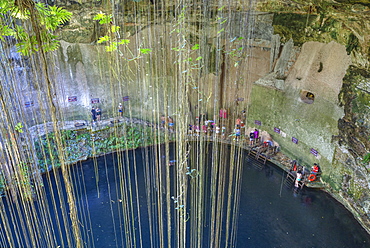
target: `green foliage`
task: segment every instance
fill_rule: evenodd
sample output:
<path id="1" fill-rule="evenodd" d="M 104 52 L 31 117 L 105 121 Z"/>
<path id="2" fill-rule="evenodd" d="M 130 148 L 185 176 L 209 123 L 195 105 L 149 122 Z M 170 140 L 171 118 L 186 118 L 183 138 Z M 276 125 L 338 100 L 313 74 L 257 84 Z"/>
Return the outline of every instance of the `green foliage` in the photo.
<path id="1" fill-rule="evenodd" d="M 354 50 L 358 49 L 360 46 L 358 38 L 353 34 L 351 33 L 348 38 L 348 43 L 347 41 L 346 48 L 347 54 L 349 54 Z"/>
<path id="2" fill-rule="evenodd" d="M 176 47 L 174 48 L 173 48 L 170 50 L 179 51 L 186 50 L 184 48 Z"/>
<path id="3" fill-rule="evenodd" d="M 108 29 L 107 34 L 99 38 L 97 42 L 98 44 L 105 43 L 109 43 L 105 45 L 105 50 L 108 52 L 113 52 L 118 50 L 118 51 L 122 57 L 123 53 L 119 50 L 121 44 L 122 45 L 126 45 L 130 43 L 130 39 L 123 39 L 119 40 L 117 39 L 119 36 L 118 32 L 121 30 L 120 26 L 114 25 L 113 22 L 113 16 L 111 15 L 107 15 L 103 13 L 98 13 L 100 14 L 95 15 L 93 19 L 94 20 L 98 20 L 100 25 L 109 25 L 107 31 Z M 153 50 L 149 49 L 139 49 L 139 52 L 143 54 L 147 54 L 151 52 Z M 137 59 L 139 56 L 134 58 L 128 59 L 126 60 L 131 61 Z"/>
<path id="4" fill-rule="evenodd" d="M 370 163 L 370 153 L 368 153 L 363 157 L 363 161 L 362 162 L 366 164 L 369 163 Z"/>
<path id="5" fill-rule="evenodd" d="M 61 133 L 62 139 L 67 140 L 73 139 L 76 138 L 77 134 L 77 132 L 73 130 L 63 130 Z"/>
<path id="6" fill-rule="evenodd" d="M 100 14 L 95 15 L 93 19 L 94 20 L 99 20 L 99 24 L 107 24 L 112 22 L 112 15 L 107 15 L 103 13 L 98 13 Z"/>
<path id="7" fill-rule="evenodd" d="M 219 34 L 223 32 L 224 30 L 224 28 L 223 28 L 216 33 Z"/>
<path id="8" fill-rule="evenodd" d="M 112 42 L 112 43 L 106 46 L 105 47 L 107 52 L 111 52 L 117 50 L 118 48 L 118 43 L 116 42 Z"/>
<path id="9" fill-rule="evenodd" d="M 4 40 L 5 37 L 10 36 L 15 38 L 17 42 L 16 46 L 19 52 L 27 56 L 39 51 L 41 47 L 46 52 L 55 50 L 59 47 L 59 43 L 56 38 L 52 33 L 54 31 L 61 25 L 69 21 L 72 15 L 73 14 L 64 9 L 56 6 L 50 6 L 43 3 L 38 3 L 27 5 L 22 5 L 20 8 L 14 1 L 0 0 L 0 12 L 3 16 L 0 20 L 0 39 Z M 10 27 L 7 23 L 14 23 L 14 26 Z M 40 42 L 36 39 L 40 36 Z"/>
<path id="10" fill-rule="evenodd" d="M 127 39 L 123 39 L 119 42 L 117 43 L 120 44 L 129 44 L 130 42 L 131 41 Z"/>
<path id="11" fill-rule="evenodd" d="M 17 123 L 15 127 L 15 130 L 20 133 L 23 133 L 23 124 L 21 123 Z"/>
<path id="12" fill-rule="evenodd" d="M 54 6 L 46 6 L 45 4 L 41 3 L 37 3 L 36 6 L 39 13 L 41 24 L 44 25 L 47 30 L 49 30 L 53 31 L 57 29 L 59 25 L 63 24 L 69 21 L 72 15 L 72 13 L 60 7 Z"/>
<path id="13" fill-rule="evenodd" d="M 4 40 L 4 37 L 7 36 L 15 36 L 16 32 L 8 26 L 6 25 L 2 25 L 4 26 L 0 26 L 0 39 L 3 40 Z"/>
<path id="14" fill-rule="evenodd" d="M 113 25 L 111 27 L 111 32 L 118 32 L 120 28 L 119 26 Z"/>
<path id="15" fill-rule="evenodd" d="M 290 39 L 292 38 L 293 39 L 295 44 L 303 44 L 306 36 L 305 29 L 307 25 L 307 16 L 305 16 L 297 14 L 290 13 L 286 14 L 287 13 L 283 13 L 281 14 L 274 14 L 273 22 L 274 32 L 275 34 L 279 34 L 282 38 L 282 42 L 286 42 Z M 309 18 L 309 22 L 310 24 L 310 20 Z"/>
<path id="16" fill-rule="evenodd" d="M 21 194 L 24 198 L 29 200 L 33 198 L 32 197 L 34 192 L 34 187 L 33 183 L 31 179 L 31 174 L 30 169 L 28 164 L 24 162 L 20 162 L 17 166 L 17 175 L 13 177 L 13 181 L 17 184 L 20 189 Z"/>
<path id="17" fill-rule="evenodd" d="M 199 44 L 196 44 L 190 49 L 194 50 L 198 50 L 200 48 Z"/>
<path id="18" fill-rule="evenodd" d="M 26 56 L 28 56 L 34 53 L 35 52 L 39 51 L 37 44 L 37 41 L 35 36 L 30 36 L 28 40 L 24 40 L 17 43 L 16 45 L 18 52 Z"/>
<path id="19" fill-rule="evenodd" d="M 104 155 L 106 153 L 123 149 L 135 149 L 139 147 L 147 146 L 155 144 L 164 140 L 164 134 L 160 133 L 158 139 L 156 139 L 152 129 L 148 127 L 144 127 L 140 125 L 128 125 L 123 124 L 112 128 L 108 127 L 92 133 L 88 130 L 79 131 L 67 130 L 61 130 L 61 137 L 64 151 L 64 156 L 66 163 L 75 163 L 79 160 L 94 156 Z M 60 167 L 60 159 L 56 148 L 55 133 L 50 133 L 41 137 L 34 142 L 35 146 L 39 168 L 44 171 L 49 170 L 53 167 Z"/>
<path id="20" fill-rule="evenodd" d="M 152 49 L 142 48 L 141 47 L 140 52 L 143 54 L 148 54 L 152 52 Z"/>
<path id="21" fill-rule="evenodd" d="M 111 38 L 107 35 L 100 37 L 97 42 L 98 44 L 109 41 L 110 39 Z"/>
<path id="22" fill-rule="evenodd" d="M 170 32 L 171 35 L 173 32 L 180 33 L 187 30 L 183 27 L 182 23 L 183 24 L 185 19 L 187 8 L 187 7 L 188 6 L 184 5 L 180 12 L 177 16 L 177 21 L 174 25 L 173 31 L 172 29 Z"/>
<path id="23" fill-rule="evenodd" d="M 118 49 L 118 45 L 125 44 L 129 44 L 130 42 L 130 41 L 126 39 L 122 39 L 121 41 L 117 42 L 114 41 L 109 44 L 105 46 L 107 52 L 111 52 L 116 50 Z M 110 36 L 106 35 L 104 36 L 99 38 L 99 40 L 97 42 L 98 44 L 108 42 L 111 40 Z"/>

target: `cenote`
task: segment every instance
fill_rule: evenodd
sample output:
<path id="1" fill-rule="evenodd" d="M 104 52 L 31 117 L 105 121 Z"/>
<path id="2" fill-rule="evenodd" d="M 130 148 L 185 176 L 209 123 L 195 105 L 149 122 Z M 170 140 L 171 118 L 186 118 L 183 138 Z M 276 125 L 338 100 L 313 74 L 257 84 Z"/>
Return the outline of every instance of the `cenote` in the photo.
<path id="1" fill-rule="evenodd" d="M 192 206 L 186 206 L 181 214 L 175 199 L 175 184 L 166 185 L 166 178 L 157 175 L 165 171 L 168 160 L 175 160 L 173 145 L 167 152 L 163 147 L 157 146 L 110 154 L 71 166 L 71 171 L 83 245 L 85 247 L 179 247 L 176 231 L 176 223 L 186 222 L 187 235 L 183 247 L 230 247 L 226 237 L 233 237 L 232 247 L 369 247 L 370 237 L 347 210 L 327 194 L 321 191 L 305 189 L 297 192 L 284 184 L 285 173 L 279 168 L 272 164 L 262 166 L 252 159 L 248 158 L 246 151 L 239 149 L 231 153 L 232 146 L 207 143 L 205 147 L 204 158 L 206 166 L 203 177 L 197 173 L 193 173 L 188 180 L 200 177 L 204 180 L 203 211 L 201 230 L 193 226 Z M 53 180 L 60 170 L 55 170 L 48 175 L 44 176 L 45 198 L 42 203 L 37 202 L 32 210 L 37 215 L 43 215 L 42 209 L 48 208 L 51 216 L 50 222 L 45 224 L 45 230 L 36 230 L 40 233 L 47 231 L 47 226 L 52 226 L 48 234 L 55 237 L 54 247 L 74 247 L 74 243 L 68 240 L 68 233 L 59 228 L 63 219 L 61 208 L 65 206 L 55 207 L 51 204 L 60 200 L 68 201 L 63 182 Z M 220 230 L 213 230 L 212 203 L 212 181 L 221 176 L 228 178 L 228 175 L 213 175 L 215 150 L 221 147 L 225 153 L 223 166 L 230 164 L 232 160 L 241 162 L 239 198 L 225 190 L 215 194 L 226 202 L 219 209 L 220 213 L 214 213 L 220 223 Z M 22 211 L 11 211 L 18 207 L 13 201 L 9 200 L 10 196 L 5 196 L 2 201 L 3 205 L 2 226 L 5 218 L 14 223 L 10 233 L 6 233 L 2 227 L 0 243 L 0 247 L 31 247 L 36 243 L 38 247 L 48 247 L 49 243 L 42 239 L 33 241 L 29 230 L 22 229 L 22 223 L 26 218 L 22 215 Z M 235 235 L 225 229 L 228 225 L 228 197 L 238 200 L 239 212 L 231 205 L 231 214 L 238 213 L 233 217 L 236 221 Z M 198 194 L 198 189 L 189 181 L 187 202 L 192 203 L 191 194 Z M 180 163 L 174 162 L 169 168 L 170 175 L 174 177 Z M 199 157 L 188 155 L 187 159 L 192 169 Z M 202 237 L 201 241 L 192 239 L 191 232 L 200 231 Z M 167 202 L 171 206 L 169 214 L 166 208 Z M 225 173 L 231 173 L 227 168 L 223 168 Z M 228 183 L 221 186 L 228 189 Z M 123 174 L 125 180 L 118 176 Z M 194 154 L 200 151 L 193 150 Z"/>

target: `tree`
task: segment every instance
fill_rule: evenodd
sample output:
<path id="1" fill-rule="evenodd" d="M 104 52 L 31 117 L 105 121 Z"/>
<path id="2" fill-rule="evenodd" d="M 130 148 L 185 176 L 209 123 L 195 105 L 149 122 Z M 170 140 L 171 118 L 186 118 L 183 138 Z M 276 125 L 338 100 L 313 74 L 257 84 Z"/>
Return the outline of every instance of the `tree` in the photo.
<path id="1" fill-rule="evenodd" d="M 32 0 L 0 0 L 0 41 L 15 41 L 18 51 L 25 56 L 30 55 L 38 51 L 42 48 L 45 52 L 56 50 L 60 44 L 53 33 L 60 25 L 69 21 L 72 15 L 72 13 L 60 7 L 47 5 L 39 2 L 37 3 Z"/>

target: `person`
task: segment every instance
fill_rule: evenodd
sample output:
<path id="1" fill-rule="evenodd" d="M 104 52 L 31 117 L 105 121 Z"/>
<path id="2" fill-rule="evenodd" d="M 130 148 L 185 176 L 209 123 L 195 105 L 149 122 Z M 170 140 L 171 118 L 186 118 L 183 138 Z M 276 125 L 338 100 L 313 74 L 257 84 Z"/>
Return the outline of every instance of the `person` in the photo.
<path id="1" fill-rule="evenodd" d="M 225 118 L 223 119 L 227 118 L 227 110 L 225 108 L 221 108 L 219 112 L 219 117 L 221 118 Z"/>
<path id="2" fill-rule="evenodd" d="M 193 125 L 193 128 L 195 132 L 195 136 L 199 136 L 200 130 L 200 129 L 199 125 Z"/>
<path id="3" fill-rule="evenodd" d="M 96 111 L 94 107 L 92 107 L 91 112 L 92 120 L 92 124 L 95 122 L 97 117 L 96 116 Z"/>
<path id="4" fill-rule="evenodd" d="M 96 118 L 98 122 L 101 120 L 101 109 L 100 108 L 96 108 Z"/>
<path id="5" fill-rule="evenodd" d="M 273 142 L 269 139 L 268 138 L 265 142 L 264 140 L 264 146 L 267 147 L 272 147 L 273 146 Z"/>
<path id="6" fill-rule="evenodd" d="M 207 126 L 206 125 L 202 125 L 202 132 L 207 133 Z"/>
<path id="7" fill-rule="evenodd" d="M 241 113 L 241 119 L 244 123 L 246 119 L 246 110 L 242 110 Z"/>
<path id="8" fill-rule="evenodd" d="M 252 130 L 249 135 L 250 145 L 251 147 L 254 143 L 254 131 Z"/>
<path id="9" fill-rule="evenodd" d="M 161 126 L 159 127 L 164 128 L 165 127 L 166 119 L 165 115 L 161 115 Z"/>
<path id="10" fill-rule="evenodd" d="M 292 160 L 290 164 L 291 164 L 291 168 L 290 171 L 297 171 L 297 166 L 298 164 L 296 160 Z M 267 144 L 265 141 L 264 144 Z"/>
<path id="11" fill-rule="evenodd" d="M 259 133 L 258 129 L 255 129 L 254 132 L 254 139 L 256 142 L 256 144 L 259 139 Z"/>
<path id="12" fill-rule="evenodd" d="M 226 128 L 224 124 L 221 129 L 222 134 L 221 134 L 223 139 L 226 138 Z"/>
<path id="13" fill-rule="evenodd" d="M 314 166 L 312 167 L 311 174 L 317 175 L 318 172 L 319 174 L 320 168 L 317 164 L 318 163 L 314 163 Z"/>
<path id="14" fill-rule="evenodd" d="M 298 188 L 299 186 L 299 182 L 302 181 L 303 175 L 302 171 L 300 169 L 299 171 L 298 169 L 295 183 L 295 187 Z"/>
<path id="15" fill-rule="evenodd" d="M 123 112 L 123 108 L 122 103 L 119 103 L 118 110 L 120 118 L 121 116 L 122 118 Z"/>
<path id="16" fill-rule="evenodd" d="M 209 135 L 212 135 L 213 131 L 213 126 L 211 121 L 209 121 L 207 127 L 207 131 Z"/>
<path id="17" fill-rule="evenodd" d="M 235 126 L 238 128 L 239 127 L 241 127 L 242 119 L 241 121 L 240 117 L 238 117 L 235 122 Z"/>
<path id="18" fill-rule="evenodd" d="M 172 117 L 170 116 L 168 116 L 168 124 L 170 132 L 173 132 L 174 130 L 174 122 Z"/>
<path id="19" fill-rule="evenodd" d="M 235 133 L 235 140 L 238 141 L 239 141 L 240 136 L 241 134 L 241 130 L 237 127 L 236 126 Z"/>
<path id="20" fill-rule="evenodd" d="M 220 132 L 220 127 L 217 125 L 216 124 L 215 131 L 216 136 L 219 136 Z"/>
<path id="21" fill-rule="evenodd" d="M 188 127 L 189 125 L 188 134 L 190 136 L 194 135 L 193 134 L 193 125 L 189 124 Z"/>

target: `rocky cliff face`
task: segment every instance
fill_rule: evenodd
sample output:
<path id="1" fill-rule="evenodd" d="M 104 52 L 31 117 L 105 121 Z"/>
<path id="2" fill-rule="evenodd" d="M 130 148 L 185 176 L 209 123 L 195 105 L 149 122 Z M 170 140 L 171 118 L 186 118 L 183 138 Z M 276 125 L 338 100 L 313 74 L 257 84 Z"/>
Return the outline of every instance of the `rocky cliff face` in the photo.
<path id="1" fill-rule="evenodd" d="M 325 166 L 328 174 L 324 180 L 329 184 L 331 190 L 347 207 L 352 208 L 353 212 L 369 226 L 369 198 L 370 194 L 369 185 L 370 164 L 367 158 L 370 149 L 369 118 L 370 111 L 369 92 L 369 22 L 365 19 L 369 17 L 369 4 L 365 1 L 341 1 L 336 3 L 320 2 L 307 3 L 298 1 L 294 3 L 284 1 L 262 2 L 258 4 L 260 10 L 271 11 L 275 13 L 273 23 L 275 32 L 282 37 L 282 42 L 292 39 L 296 47 L 305 47 L 309 41 L 318 41 L 324 43 L 335 42 L 342 45 L 347 55 L 347 59 L 343 52 L 331 50 L 325 56 L 319 56 L 312 60 L 308 57 L 304 62 L 308 68 L 314 69 L 307 74 L 312 80 L 312 87 L 308 86 L 313 92 L 318 88 L 317 95 L 328 100 L 325 106 L 332 105 L 344 112 L 338 116 L 332 115 L 333 121 L 330 130 L 326 130 L 328 122 L 315 123 L 315 119 L 328 120 L 325 116 L 310 115 L 310 120 L 316 127 L 311 133 L 325 138 L 325 134 L 330 134 L 321 146 L 316 146 L 319 150 L 329 148 L 331 156 L 325 161 L 329 166 Z M 296 78 L 300 82 L 302 77 L 293 71 L 288 74 L 286 82 Z M 338 74 L 336 79 L 330 83 L 330 75 Z M 326 66 L 331 67 L 333 74 L 324 70 Z M 299 64 L 299 58 L 294 64 L 293 68 Z M 327 64 L 321 60 L 330 58 Z M 334 59 L 338 54 L 342 54 L 341 58 Z M 311 128 L 305 127 L 302 133 Z M 320 126 L 325 131 L 320 133 Z M 322 114 L 322 108 L 317 112 Z M 333 127 L 336 122 L 338 127 Z M 312 49 L 314 54 L 316 49 Z M 320 163 L 325 162 L 321 159 Z"/>

